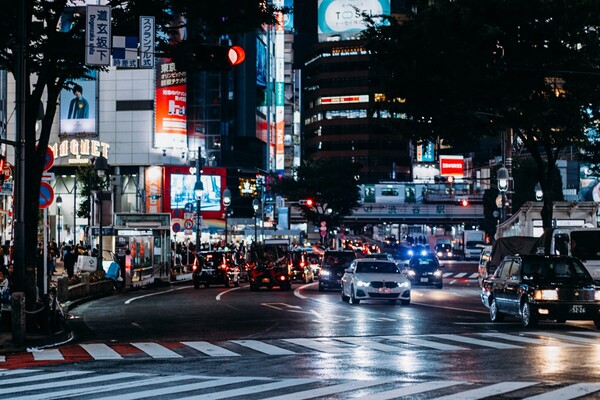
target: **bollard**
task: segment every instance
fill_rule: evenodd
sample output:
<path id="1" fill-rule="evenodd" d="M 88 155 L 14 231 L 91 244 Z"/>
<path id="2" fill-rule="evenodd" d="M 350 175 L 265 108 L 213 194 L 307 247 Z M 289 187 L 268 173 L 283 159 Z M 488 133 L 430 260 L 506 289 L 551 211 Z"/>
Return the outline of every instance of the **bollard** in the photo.
<path id="1" fill-rule="evenodd" d="M 62 276 L 57 279 L 57 300 L 61 303 L 68 301 L 69 297 L 69 290 L 68 292 L 69 284 L 69 278 L 66 276 Z"/>

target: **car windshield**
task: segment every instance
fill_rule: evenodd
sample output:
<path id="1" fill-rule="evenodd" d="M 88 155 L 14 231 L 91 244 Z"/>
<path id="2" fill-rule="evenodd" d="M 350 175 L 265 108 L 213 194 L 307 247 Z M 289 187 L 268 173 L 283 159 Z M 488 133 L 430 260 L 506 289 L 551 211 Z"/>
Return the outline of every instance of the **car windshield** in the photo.
<path id="1" fill-rule="evenodd" d="M 324 265 L 342 266 L 346 266 L 350 264 L 355 258 L 353 253 L 349 254 L 339 253 L 333 254 L 327 254 L 325 258 Z"/>
<path id="2" fill-rule="evenodd" d="M 438 262 L 436 258 L 432 256 L 422 256 L 418 257 L 414 257 L 411 261 L 411 265 L 415 267 L 424 267 L 428 266 L 430 267 L 437 266 Z"/>
<path id="3" fill-rule="evenodd" d="M 205 264 L 208 267 L 213 267 L 221 265 L 224 263 L 224 256 L 226 256 L 222 253 L 206 253 L 208 254 L 203 254 L 204 258 Z"/>
<path id="4" fill-rule="evenodd" d="M 530 280 L 557 280 L 561 281 L 578 280 L 593 280 L 583 265 L 579 261 L 572 259 L 549 260 L 543 259 L 537 260 L 529 260 L 524 263 L 523 270 L 523 279 Z"/>
<path id="5" fill-rule="evenodd" d="M 388 263 L 378 263 L 376 262 L 372 263 L 368 262 L 366 263 L 360 263 L 356 268 L 356 273 L 385 273 L 389 274 L 400 273 L 398 269 L 394 264 Z"/>

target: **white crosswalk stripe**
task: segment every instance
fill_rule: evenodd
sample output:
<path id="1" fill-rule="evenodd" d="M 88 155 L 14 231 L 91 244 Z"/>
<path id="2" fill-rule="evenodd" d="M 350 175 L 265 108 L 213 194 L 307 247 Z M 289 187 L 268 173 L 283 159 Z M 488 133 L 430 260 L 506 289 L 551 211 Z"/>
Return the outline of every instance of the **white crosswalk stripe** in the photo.
<path id="1" fill-rule="evenodd" d="M 299 338 L 297 339 L 283 339 L 284 341 L 301 346 L 315 350 L 320 352 L 329 353 L 346 353 L 352 350 L 348 347 L 342 347 L 336 346 L 332 340 L 328 339 L 309 339 Z"/>
<path id="2" fill-rule="evenodd" d="M 514 345 L 482 340 L 474 338 L 457 335 L 451 334 L 438 334 L 434 335 L 429 336 L 464 343 L 471 344 L 499 349 L 516 349 L 523 347 Z"/>
<path id="3" fill-rule="evenodd" d="M 0 372 L 3 377 L 0 384 L 0 399 L 23 400 L 43 400 L 73 398 L 93 398 L 97 400 L 129 400 L 166 397 L 176 400 L 242 398 L 249 397 L 265 400 L 299 400 L 317 398 L 367 398 L 371 400 L 387 400 L 409 396 L 439 400 L 474 400 L 502 396 L 508 394 L 513 398 L 524 398 L 531 400 L 573 399 L 600 393 L 600 382 L 581 382 L 574 384 L 548 383 L 533 381 L 507 381 L 495 382 L 440 380 L 425 381 L 401 379 L 361 379 L 341 378 L 337 379 L 279 378 L 244 376 L 214 376 L 174 374 L 170 375 L 150 373 L 87 371 L 70 370 L 66 371 L 20 369 Z M 535 387 L 534 395 L 528 394 L 525 389 Z"/>
<path id="4" fill-rule="evenodd" d="M 191 341 L 189 342 L 181 342 L 185 345 L 193 348 L 197 350 L 210 356 L 216 357 L 241 356 L 238 354 L 223 348 L 207 342 L 203 341 Z"/>
<path id="5" fill-rule="evenodd" d="M 272 345 L 256 340 L 235 340 L 231 342 L 241 345 L 267 355 L 289 355 L 296 354 L 295 352 Z"/>
<path id="6" fill-rule="evenodd" d="M 556 340 L 550 338 L 546 338 L 540 339 L 508 334 L 491 332 L 482 332 L 477 335 L 509 341 L 532 344 L 536 345 L 545 346 L 570 347 L 580 347 L 581 345 L 573 343 L 564 342 L 560 342 Z"/>
<path id="7" fill-rule="evenodd" d="M 386 336 L 385 338 L 410 344 L 423 347 L 431 348 L 439 350 L 469 350 L 465 347 L 436 342 L 415 337 L 393 336 Z"/>
<path id="8" fill-rule="evenodd" d="M 116 360 L 124 358 L 118 353 L 107 345 L 105 344 L 95 343 L 93 344 L 81 344 L 81 347 L 89 353 L 94 359 L 99 360 Z"/>
<path id="9" fill-rule="evenodd" d="M 139 343 L 131 343 L 132 346 L 136 347 L 150 356 L 150 357 L 159 359 L 168 358 L 178 358 L 182 357 L 182 356 L 167 348 L 159 344 L 150 342 L 143 342 Z"/>
<path id="10" fill-rule="evenodd" d="M 62 355 L 58 349 L 47 349 L 49 350 L 39 351 L 34 351 L 33 354 L 34 359 L 38 361 L 51 361 L 64 360 L 64 359 Z"/>

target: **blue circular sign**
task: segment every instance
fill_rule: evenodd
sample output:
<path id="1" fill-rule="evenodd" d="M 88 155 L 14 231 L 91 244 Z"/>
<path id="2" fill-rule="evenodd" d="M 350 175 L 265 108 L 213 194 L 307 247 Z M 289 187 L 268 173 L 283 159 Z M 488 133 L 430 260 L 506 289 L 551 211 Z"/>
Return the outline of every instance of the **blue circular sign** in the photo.
<path id="1" fill-rule="evenodd" d="M 185 211 L 189 213 L 193 212 L 194 204 L 190 202 L 189 202 L 185 204 L 184 209 Z"/>
<path id="2" fill-rule="evenodd" d="M 39 203 L 39 208 L 46 208 L 50 206 L 54 199 L 54 191 L 52 187 L 46 182 L 41 182 L 40 184 Z"/>
<path id="3" fill-rule="evenodd" d="M 179 222 L 176 222 L 172 224 L 172 228 L 173 232 L 177 233 L 181 231 L 181 226 Z"/>

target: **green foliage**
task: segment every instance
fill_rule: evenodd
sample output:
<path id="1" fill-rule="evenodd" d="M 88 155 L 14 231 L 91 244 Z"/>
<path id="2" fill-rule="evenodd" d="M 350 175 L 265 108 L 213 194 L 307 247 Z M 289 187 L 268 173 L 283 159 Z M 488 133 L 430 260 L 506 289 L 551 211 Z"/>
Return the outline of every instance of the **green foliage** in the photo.
<path id="1" fill-rule="evenodd" d="M 556 0 L 493 0 L 484 2 L 473 0 L 437 0 L 424 5 L 403 24 L 392 18 L 389 26 L 373 27 L 363 35 L 374 57 L 373 76 L 379 78 L 380 87 L 388 100 L 388 108 L 404 117 L 393 120 L 397 130 L 414 139 L 441 139 L 450 144 L 478 140 L 485 135 L 500 136 L 501 132 L 512 132 L 536 163 L 531 173 L 539 181 L 545 194 L 543 218 L 545 228 L 551 225 L 551 200 L 560 189 L 554 182 L 553 176 L 558 155 L 566 146 L 581 146 L 587 142 L 586 131 L 598 125 L 600 109 L 600 28 L 599 0 L 576 0 L 567 2 Z"/>
<path id="2" fill-rule="evenodd" d="M 315 224 L 326 221 L 328 226 L 338 226 L 343 217 L 352 215 L 353 209 L 359 205 L 360 196 L 356 178 L 360 169 L 360 165 L 343 160 L 331 159 L 322 159 L 306 162 L 295 169 L 295 177 L 285 177 L 275 181 L 272 187 L 273 191 L 284 196 L 289 201 L 295 201 L 312 198 L 316 204 L 312 207 L 301 207 L 306 218 Z"/>

